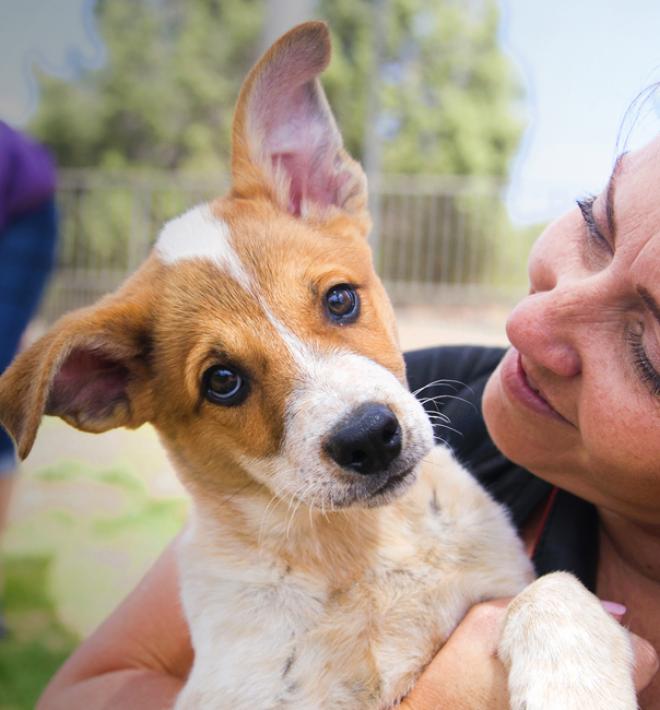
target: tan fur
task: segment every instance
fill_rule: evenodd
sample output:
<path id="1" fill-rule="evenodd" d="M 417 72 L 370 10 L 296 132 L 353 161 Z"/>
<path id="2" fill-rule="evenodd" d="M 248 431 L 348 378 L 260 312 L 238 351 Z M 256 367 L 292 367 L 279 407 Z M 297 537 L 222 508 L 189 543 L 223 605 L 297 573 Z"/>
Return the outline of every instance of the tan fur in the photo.
<path id="1" fill-rule="evenodd" d="M 442 447 L 432 448 L 431 428 L 419 403 L 407 391 L 392 309 L 374 270 L 367 242 L 366 188 L 362 171 L 346 154 L 316 76 L 329 62 L 329 39 L 324 24 L 311 23 L 292 30 L 269 51 L 249 76 L 240 95 L 234 127 L 233 189 L 229 196 L 168 226 L 167 239 L 117 293 L 60 320 L 47 335 L 20 356 L 0 379 L 0 419 L 17 440 L 21 457 L 29 454 L 42 413 L 58 414 L 88 432 L 152 422 L 193 498 L 193 514 L 180 548 L 182 598 L 196 654 L 191 674 L 176 708 L 385 708 L 399 701 L 471 605 L 487 598 L 517 594 L 532 580 L 532 571 L 506 515 Z M 510 671 L 513 708 L 583 707 L 584 683 L 599 685 L 608 701 L 589 704 L 589 708 L 634 708 L 628 638 L 576 580 L 558 575 L 539 580 L 513 602 L 500 649 Z M 364 402 L 382 402 L 398 417 L 402 432 L 401 471 L 411 471 L 393 493 L 366 495 L 360 477 L 337 466 L 322 446 L 331 428 Z M 300 203 L 291 198 L 295 180 L 261 146 L 267 139 L 262 118 L 271 91 L 286 91 L 291 80 L 296 101 L 313 97 L 306 111 L 326 126 L 324 136 L 313 135 L 314 157 L 333 189 L 314 184 L 319 205 L 303 191 Z M 250 394 L 239 407 L 223 407 L 205 400 L 200 386 L 209 365 L 238 364 L 251 382 Z M 356 322 L 342 326 L 329 321 L 322 302 L 329 287 L 349 283 L 357 287 L 362 309 Z M 571 672 L 547 667 L 552 658 L 565 658 Z M 177 241 L 199 245 L 199 253 L 177 248 Z M 204 232 L 196 243 L 187 230 L 195 228 Z M 613 681 L 609 670 L 617 663 L 622 672 Z"/>

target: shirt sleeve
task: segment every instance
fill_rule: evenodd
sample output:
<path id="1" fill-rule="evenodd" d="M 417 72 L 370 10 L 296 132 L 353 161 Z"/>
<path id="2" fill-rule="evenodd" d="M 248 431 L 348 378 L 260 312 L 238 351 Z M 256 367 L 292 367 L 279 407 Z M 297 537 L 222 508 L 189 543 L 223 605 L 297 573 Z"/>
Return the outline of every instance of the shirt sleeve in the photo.
<path id="1" fill-rule="evenodd" d="M 467 346 L 447 346 L 409 352 L 405 356 L 409 387 L 423 404 L 432 421 L 436 440 L 449 446 L 458 460 L 467 468 L 496 499 L 508 508 L 515 525 L 520 528 L 536 508 L 549 494 L 551 486 L 506 458 L 495 446 L 487 432 L 481 408 L 484 389 L 491 374 L 505 353 L 503 348 Z"/>
<path id="2" fill-rule="evenodd" d="M 56 183 L 56 173 L 54 163 L 46 148 L 0 121 L 0 230 L 13 219 L 40 206 L 54 194 Z"/>

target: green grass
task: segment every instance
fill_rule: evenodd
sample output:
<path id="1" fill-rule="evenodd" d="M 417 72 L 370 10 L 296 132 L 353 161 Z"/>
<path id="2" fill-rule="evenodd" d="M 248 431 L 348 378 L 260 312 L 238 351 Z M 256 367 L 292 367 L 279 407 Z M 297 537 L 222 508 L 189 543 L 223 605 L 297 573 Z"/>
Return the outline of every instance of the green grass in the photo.
<path id="1" fill-rule="evenodd" d="M 32 707 L 48 680 L 82 638 L 92 631 L 134 586 L 151 563 L 181 528 L 186 514 L 186 502 L 177 498 L 153 498 L 139 477 L 128 466 L 118 465 L 94 470 L 87 464 L 66 460 L 35 472 L 25 489 L 42 504 L 30 508 L 13 523 L 1 545 L 7 552 L 0 564 L 0 573 L 5 579 L 2 604 L 10 631 L 9 637 L 0 641 L 0 710 L 18 710 Z"/>
<path id="2" fill-rule="evenodd" d="M 79 639 L 58 621 L 54 605 L 48 591 L 48 579 L 52 556 L 35 556 L 13 557 L 9 556 L 3 562 L 5 580 L 4 609 L 8 635 L 0 641 L 0 709 L 5 710 L 28 710 L 33 708 L 38 697 L 48 680 L 76 646 Z"/>

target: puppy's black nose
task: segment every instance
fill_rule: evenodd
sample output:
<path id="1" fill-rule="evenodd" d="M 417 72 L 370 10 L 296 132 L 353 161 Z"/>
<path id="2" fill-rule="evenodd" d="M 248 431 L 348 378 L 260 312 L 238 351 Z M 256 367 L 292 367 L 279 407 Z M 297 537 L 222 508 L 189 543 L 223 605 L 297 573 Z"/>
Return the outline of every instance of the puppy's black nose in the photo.
<path id="1" fill-rule="evenodd" d="M 360 406 L 334 428 L 324 446 L 326 453 L 341 467 L 366 475 L 383 472 L 401 451 L 401 430 L 398 420 L 389 407 L 375 402 L 369 402 Z"/>

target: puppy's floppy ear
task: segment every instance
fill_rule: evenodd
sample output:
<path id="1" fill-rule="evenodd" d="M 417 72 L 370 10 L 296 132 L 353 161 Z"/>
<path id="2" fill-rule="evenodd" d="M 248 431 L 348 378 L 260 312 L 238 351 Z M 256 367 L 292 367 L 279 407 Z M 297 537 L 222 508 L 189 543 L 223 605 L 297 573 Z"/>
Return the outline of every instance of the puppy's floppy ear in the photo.
<path id="1" fill-rule="evenodd" d="M 323 22 L 308 22 L 293 28 L 273 45 L 252 70 L 243 85 L 239 98 L 233 124 L 233 153 L 232 157 L 233 195 L 240 197 L 266 196 L 293 215 L 307 217 L 322 215 L 332 208 L 339 208 L 360 222 L 365 233 L 369 228 L 366 181 L 362 168 L 344 150 L 341 137 L 318 78 L 330 61 L 331 48 L 328 28 Z"/>
<path id="2" fill-rule="evenodd" d="M 31 449 L 43 414 L 58 415 L 74 426 L 85 431 L 98 432 L 120 426 L 137 427 L 152 417 L 149 370 L 150 326 L 146 308 L 133 302 L 119 302 L 111 296 L 92 307 L 71 313 L 60 320 L 50 332 L 17 357 L 0 379 L 0 421 L 16 442 L 20 457 L 25 458 Z"/>

